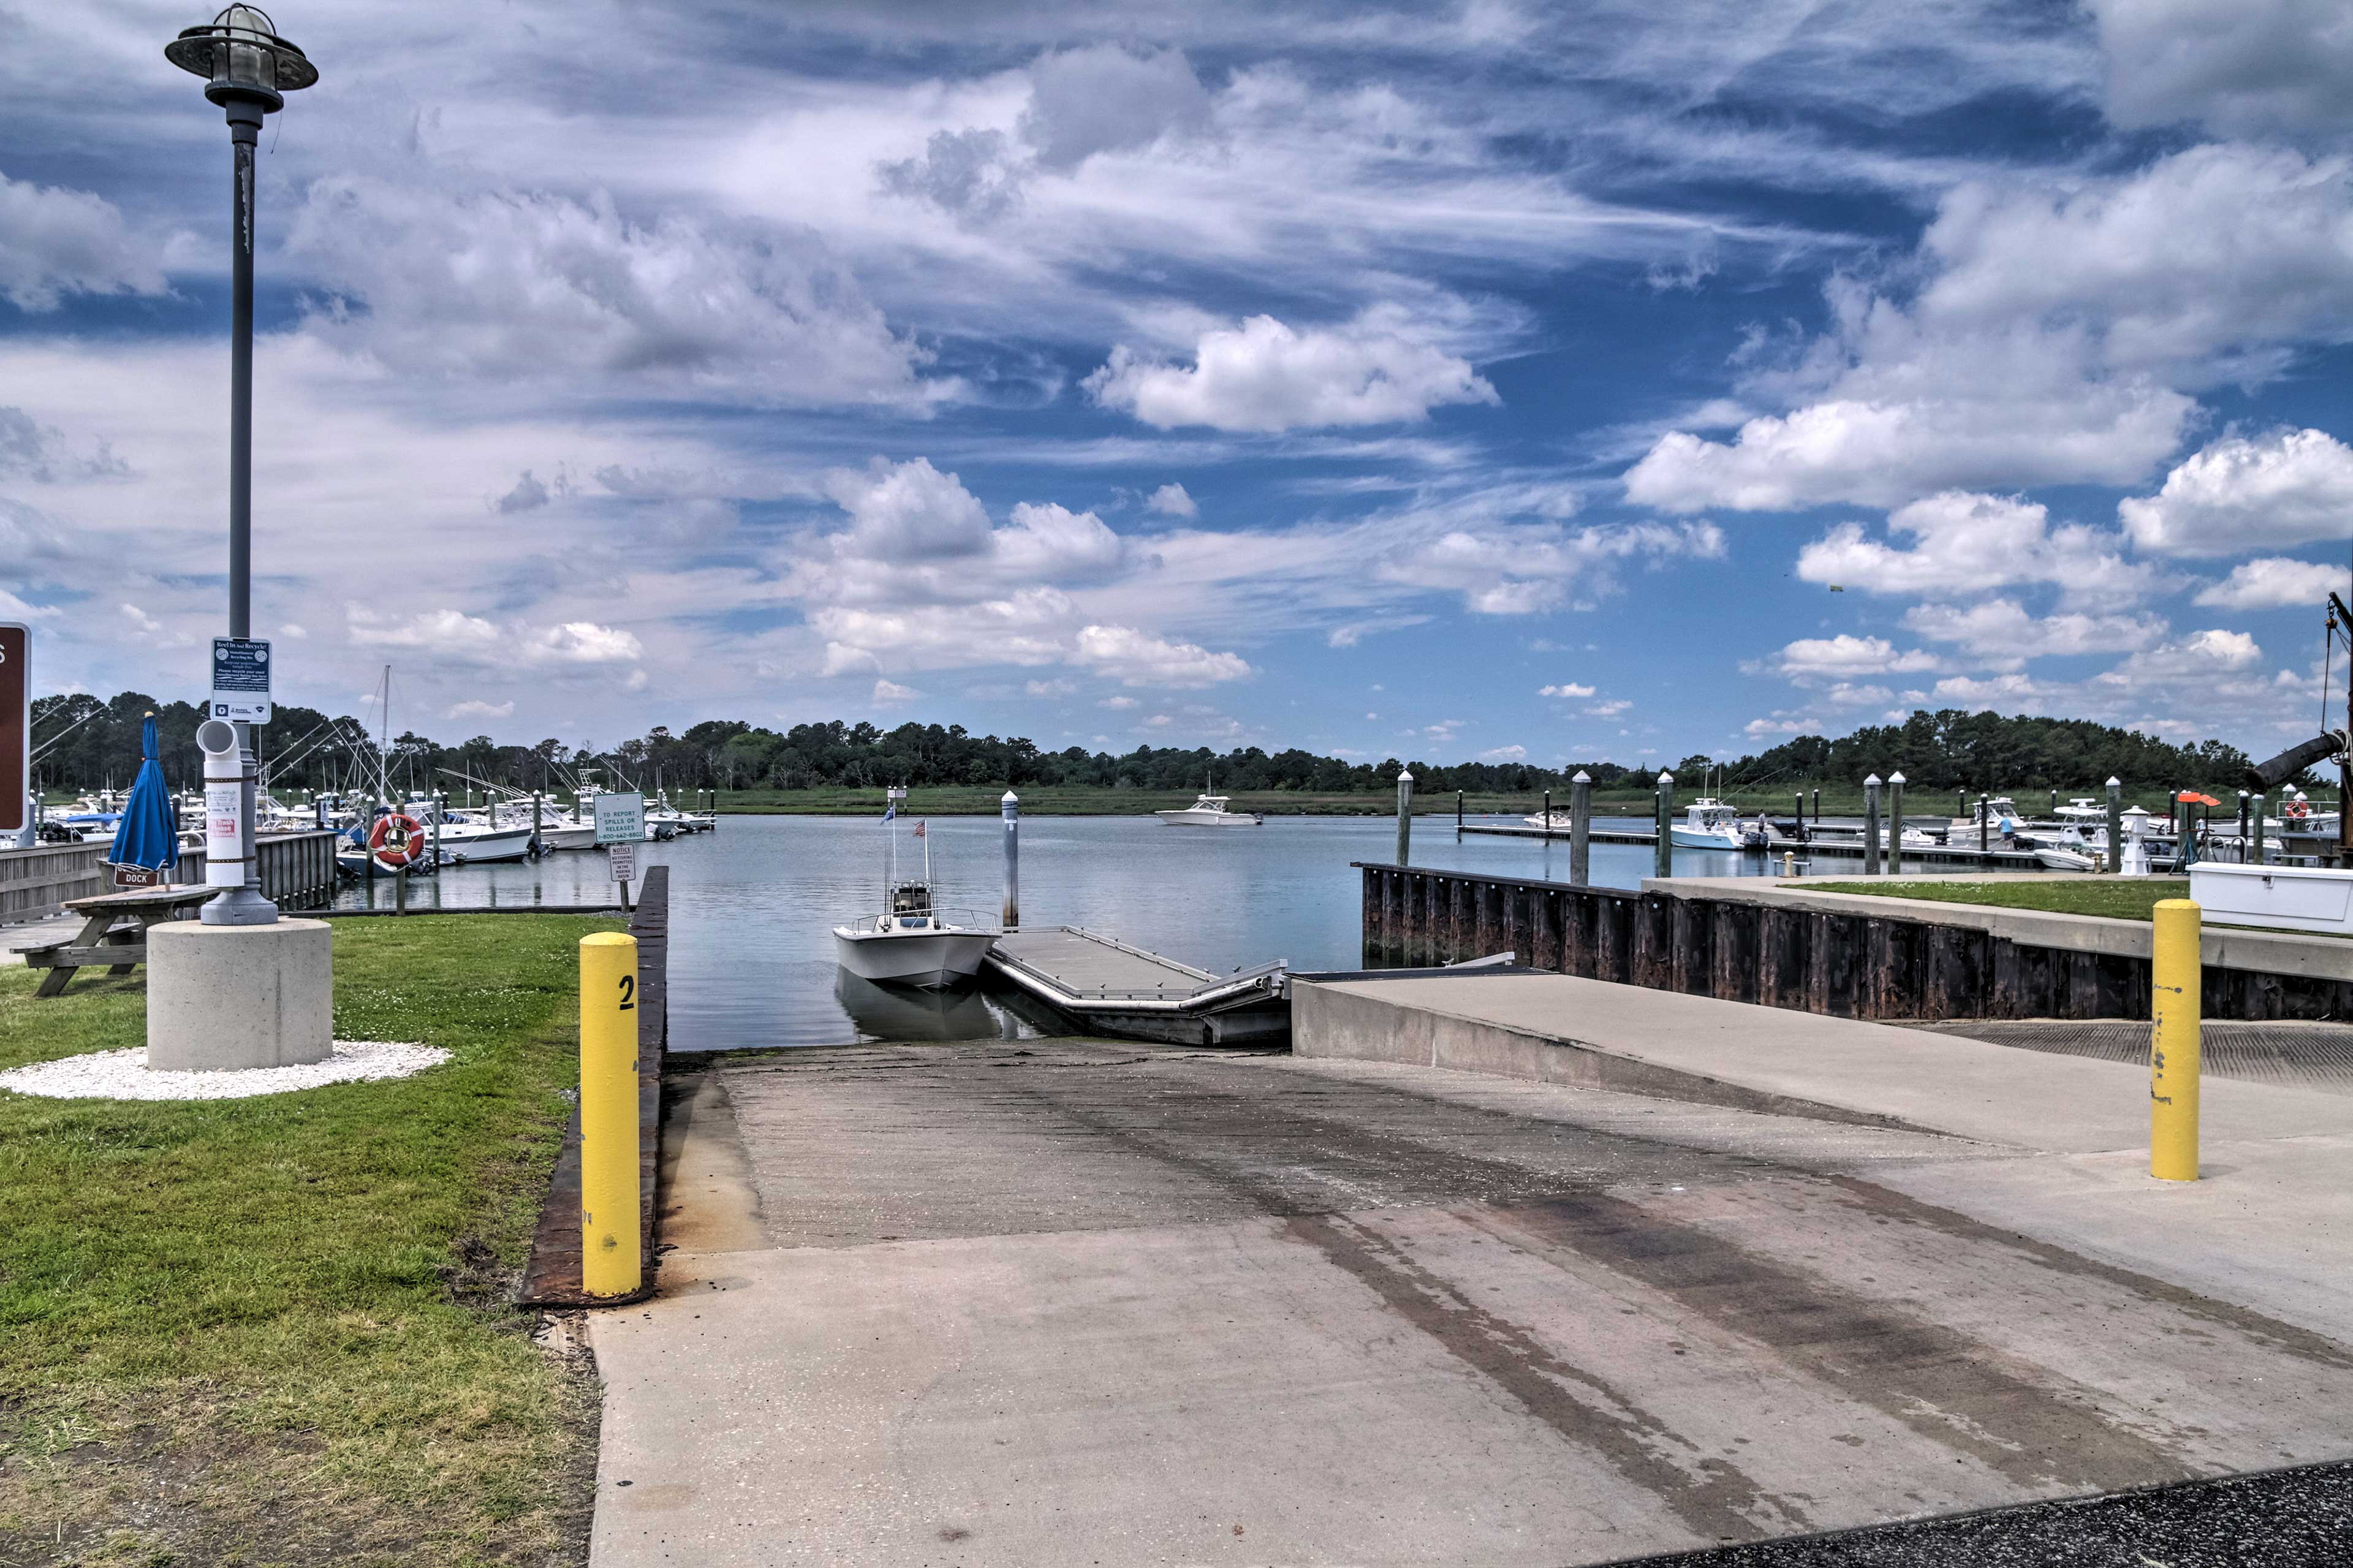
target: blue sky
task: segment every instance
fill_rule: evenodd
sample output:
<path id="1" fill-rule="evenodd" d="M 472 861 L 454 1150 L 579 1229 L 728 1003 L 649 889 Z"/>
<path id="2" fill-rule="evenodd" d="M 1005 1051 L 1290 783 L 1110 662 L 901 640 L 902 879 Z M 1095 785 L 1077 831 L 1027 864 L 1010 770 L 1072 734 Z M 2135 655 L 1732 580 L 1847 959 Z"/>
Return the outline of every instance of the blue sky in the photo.
<path id="1" fill-rule="evenodd" d="M 354 709 L 392 663 L 397 726 L 607 744 L 657 722 L 913 717 L 1069 746 L 1296 744 L 1366 758 L 1725 756 L 1933 706 L 2074 715 L 2272 751 L 2320 719 L 2319 606 L 2352 545 L 2353 13 L 2331 0 L 2096 0 L 2085 5 L 1800 4 L 1347 6 L 867 4 L 288 5 L 275 16 L 323 73 L 264 133 L 256 621 L 280 642 L 282 698 Z M 0 612 L 38 627 L 40 687 L 190 692 L 224 595 L 227 141 L 218 115 L 159 51 L 195 15 L 148 3 L 36 7 L 0 5 Z"/>

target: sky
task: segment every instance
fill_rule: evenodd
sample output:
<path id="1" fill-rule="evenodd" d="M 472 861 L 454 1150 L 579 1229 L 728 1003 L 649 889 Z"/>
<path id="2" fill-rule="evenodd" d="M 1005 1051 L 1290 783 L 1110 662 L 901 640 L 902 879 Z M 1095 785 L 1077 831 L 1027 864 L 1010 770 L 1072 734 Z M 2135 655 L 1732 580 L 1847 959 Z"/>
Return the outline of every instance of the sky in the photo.
<path id="1" fill-rule="evenodd" d="M 2344 660 L 2323 666 L 2322 607 L 2353 546 L 2353 11 L 2336 0 L 1432 4 L 471 3 L 280 6 L 322 78 L 264 128 L 259 165 L 254 626 L 276 644 L 279 700 L 362 711 L 392 666 L 395 730 L 607 746 L 658 723 L 918 720 L 1092 749 L 1255 745 L 1440 762 L 1721 757 L 1947 706 L 2079 717 L 2269 752 L 2343 720 Z M 35 627 L 37 689 L 202 696 L 209 638 L 226 630 L 228 145 L 220 114 L 160 50 L 203 13 L 127 0 L 0 4 L 0 615 Z"/>

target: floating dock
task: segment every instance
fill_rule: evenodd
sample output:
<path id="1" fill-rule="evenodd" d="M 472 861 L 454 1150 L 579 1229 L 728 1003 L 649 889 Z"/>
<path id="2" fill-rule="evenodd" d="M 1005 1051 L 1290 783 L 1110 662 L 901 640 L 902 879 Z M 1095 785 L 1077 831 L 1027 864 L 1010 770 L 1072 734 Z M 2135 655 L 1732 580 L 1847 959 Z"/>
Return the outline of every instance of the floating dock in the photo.
<path id="1" fill-rule="evenodd" d="M 1000 936 L 985 963 L 997 977 L 1075 1020 L 1091 1032 L 1168 1043 L 1210 1045 L 1270 1043 L 1287 1037 L 1289 1024 L 1288 968 L 1282 961 L 1222 977 L 1075 926 L 1027 928 Z"/>
<path id="2" fill-rule="evenodd" d="M 2042 869 L 2042 862 L 2033 852 L 2021 849 L 1980 848 L 1968 844 L 1902 847 L 1901 859 L 1907 861 L 2010 868 Z M 1860 839 L 1799 838 L 1777 824 L 1772 827 L 1769 844 L 1739 851 L 1690 849 L 1694 853 L 1751 853 L 1769 855 L 1795 852 L 1803 859 L 1813 857 L 1862 860 L 1864 848 Z M 1566 828 L 1546 829 L 1532 826 L 1465 824 L 1456 829 L 1461 834 L 1567 841 L 1570 836 Z M 1654 828 L 1604 827 L 1598 820 L 1588 834 L 1591 842 L 1654 845 L 1657 839 Z M 1882 854 L 1893 861 L 1894 851 L 1883 842 Z"/>

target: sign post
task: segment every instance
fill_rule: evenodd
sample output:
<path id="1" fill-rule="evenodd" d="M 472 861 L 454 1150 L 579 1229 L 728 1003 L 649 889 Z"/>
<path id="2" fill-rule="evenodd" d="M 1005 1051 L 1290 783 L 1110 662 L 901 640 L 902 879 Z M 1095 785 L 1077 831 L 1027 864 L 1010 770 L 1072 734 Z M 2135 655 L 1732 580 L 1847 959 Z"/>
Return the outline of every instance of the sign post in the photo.
<path id="1" fill-rule="evenodd" d="M 19 847 L 29 846 L 36 827 L 30 796 L 31 688 L 29 664 L 30 629 L 22 623 L 0 623 L 0 832 L 14 836 Z"/>
<path id="2" fill-rule="evenodd" d="M 594 796 L 594 816 L 596 843 L 607 849 L 612 879 L 620 887 L 623 906 L 629 906 L 628 884 L 635 879 L 637 852 L 645 837 L 645 798 L 642 793 L 607 793 Z"/>

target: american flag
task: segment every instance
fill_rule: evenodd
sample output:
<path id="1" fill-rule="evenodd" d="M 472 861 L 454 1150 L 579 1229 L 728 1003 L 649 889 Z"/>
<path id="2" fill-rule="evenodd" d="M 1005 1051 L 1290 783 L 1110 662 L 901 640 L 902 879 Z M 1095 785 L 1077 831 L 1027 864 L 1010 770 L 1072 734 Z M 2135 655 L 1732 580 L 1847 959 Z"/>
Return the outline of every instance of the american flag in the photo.
<path id="1" fill-rule="evenodd" d="M 897 809 L 895 801 L 889 805 L 882 821 L 887 823 L 895 819 Z"/>
<path id="2" fill-rule="evenodd" d="M 919 838 L 925 837 L 925 823 L 920 820 L 914 828 L 913 837 Z"/>

